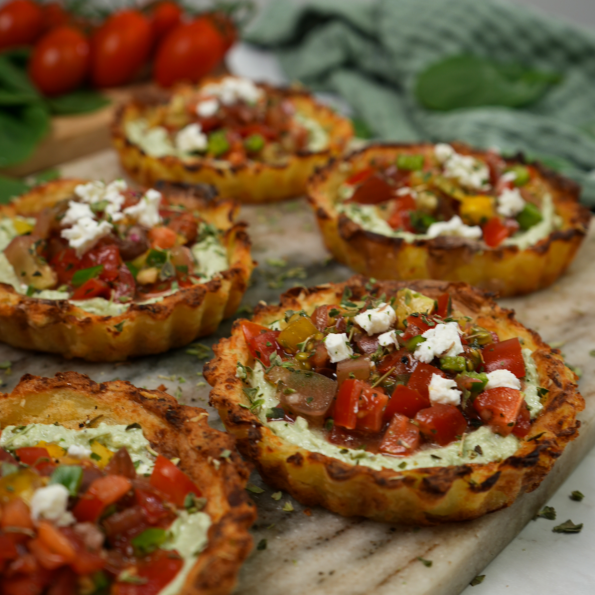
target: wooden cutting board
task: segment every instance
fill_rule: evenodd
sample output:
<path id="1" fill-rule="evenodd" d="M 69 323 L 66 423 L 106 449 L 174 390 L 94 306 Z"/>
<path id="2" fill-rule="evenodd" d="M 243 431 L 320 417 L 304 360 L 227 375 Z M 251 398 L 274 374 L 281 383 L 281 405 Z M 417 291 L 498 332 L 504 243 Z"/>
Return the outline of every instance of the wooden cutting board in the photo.
<path id="1" fill-rule="evenodd" d="M 595 317 L 590 314 L 595 300 L 595 229 L 592 229 L 569 272 L 550 289 L 525 297 L 505 300 L 504 305 L 515 308 L 520 322 L 540 332 L 547 342 L 564 342 L 563 350 L 569 361 L 585 371 L 579 387 L 588 404 L 580 417 L 583 424 L 578 438 L 568 448 L 538 491 L 522 496 L 512 507 L 474 521 L 422 529 L 340 517 L 323 509 L 307 509 L 286 495 L 279 500 L 271 499 L 272 492 L 255 473 L 250 480 L 264 492 L 252 494 L 260 515 L 253 532 L 256 547 L 242 569 L 237 593 L 243 595 L 391 595 L 457 595 L 511 541 L 546 502 L 595 442 L 595 379 L 590 351 L 595 347 Z M 349 278 L 351 271 L 328 259 L 318 233 L 312 213 L 304 201 L 293 201 L 278 205 L 242 208 L 242 215 L 250 224 L 254 258 L 260 262 L 243 304 L 254 306 L 259 301 L 277 302 L 280 292 L 296 284 L 310 285 Z M 207 405 L 208 389 L 201 376 L 202 363 L 183 349 L 122 364 L 91 364 L 17 350 L 0 344 L 0 361 L 12 361 L 12 375 L 1 378 L 9 391 L 24 373 L 50 376 L 59 371 L 73 370 L 90 375 L 98 383 L 117 378 L 151 389 L 163 384 L 184 403 L 208 408 L 211 424 L 221 428 L 217 413 Z M 105 151 L 61 167 L 63 175 L 111 179 L 123 175 L 113 151 Z M 214 336 L 201 342 L 209 346 L 230 333 L 231 321 L 226 321 Z M 556 565 L 558 560 L 543 558 L 543 568 Z M 552 585 L 551 593 L 563 593 L 563 585 Z M 293 512 L 282 510 L 286 502 L 292 503 Z M 429 568 L 418 558 L 433 562 Z"/>

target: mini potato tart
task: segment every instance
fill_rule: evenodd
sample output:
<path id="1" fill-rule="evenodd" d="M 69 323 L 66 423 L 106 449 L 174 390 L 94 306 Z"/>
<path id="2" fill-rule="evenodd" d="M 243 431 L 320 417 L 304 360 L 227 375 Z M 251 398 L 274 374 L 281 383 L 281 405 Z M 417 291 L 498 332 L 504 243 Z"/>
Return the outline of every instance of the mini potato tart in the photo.
<path id="1" fill-rule="evenodd" d="M 85 376 L 69 371 L 52 378 L 25 375 L 11 394 L 0 394 L 0 457 L 2 468 L 0 491 L 2 562 L 0 569 L 0 591 L 5 594 L 55 592 L 72 594 L 102 592 L 123 595 L 225 595 L 233 589 L 239 569 L 253 545 L 248 530 L 256 517 L 255 509 L 244 490 L 249 474 L 230 436 L 208 426 L 206 410 L 179 405 L 173 397 L 158 390 L 138 389 L 123 380 L 97 384 Z"/>
<path id="2" fill-rule="evenodd" d="M 328 107 L 316 102 L 307 91 L 291 88 L 283 89 L 233 76 L 207 79 L 200 87 L 180 87 L 168 101 L 136 100 L 124 106 L 117 115 L 112 130 L 113 141 L 126 171 L 141 184 L 150 186 L 161 180 L 191 183 L 205 183 L 214 185 L 223 197 L 231 197 L 245 203 L 275 202 L 304 194 L 309 176 L 332 156 L 342 153 L 353 134 L 351 123 Z"/>
<path id="3" fill-rule="evenodd" d="M 59 180 L 36 188 L 0 208 L 0 336 L 4 342 L 17 347 L 61 354 L 67 358 L 78 357 L 93 361 L 118 361 L 129 357 L 163 352 L 214 332 L 223 318 L 231 316 L 237 308 L 245 291 L 254 265 L 250 255 L 250 243 L 244 223 L 234 223 L 238 208 L 233 202 L 215 200 L 212 188 L 162 184 L 159 190 L 132 191 L 122 179 L 109 183 L 78 180 Z"/>
<path id="4" fill-rule="evenodd" d="M 591 218 L 587 208 L 578 203 L 580 186 L 537 163 L 527 163 L 521 155 L 511 159 L 456 143 L 431 145 L 373 144 L 340 160 L 332 161 L 310 179 L 308 194 L 326 245 L 336 259 L 358 272 L 379 279 L 434 279 L 465 282 L 503 296 L 526 294 L 549 286 L 567 269 L 586 234 Z"/>
<path id="5" fill-rule="evenodd" d="M 565 365 L 559 352 L 551 349 L 537 335 L 517 322 L 512 311 L 502 309 L 484 293 L 465 284 L 435 281 L 371 282 L 356 276 L 346 283 L 293 289 L 283 294 L 280 305 L 258 307 L 252 321 L 236 321 L 230 339 L 223 339 L 214 349 L 216 356 L 205 368 L 205 376 L 213 388 L 210 401 L 218 410 L 228 430 L 236 436 L 241 453 L 254 461 L 263 478 L 275 488 L 285 490 L 306 506 L 320 505 L 345 516 L 361 516 L 380 521 L 425 524 L 471 519 L 512 504 L 519 495 L 538 486 L 578 429 L 576 414 L 585 404 L 575 385 L 575 375 Z"/>

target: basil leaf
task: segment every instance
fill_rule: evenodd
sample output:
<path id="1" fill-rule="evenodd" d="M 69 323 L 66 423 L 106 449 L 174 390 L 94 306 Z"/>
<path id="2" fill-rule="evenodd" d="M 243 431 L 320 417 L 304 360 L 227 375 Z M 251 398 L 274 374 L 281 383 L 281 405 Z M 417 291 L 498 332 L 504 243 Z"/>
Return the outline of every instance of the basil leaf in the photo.
<path id="1" fill-rule="evenodd" d="M 363 119 L 355 117 L 351 120 L 354 133 L 354 137 L 362 139 L 370 139 L 374 137 L 374 133 Z"/>
<path id="2" fill-rule="evenodd" d="M 0 175 L 0 204 L 6 204 L 12 199 L 26 192 L 30 188 L 27 184 L 21 180 Z"/>
<path id="3" fill-rule="evenodd" d="M 33 186 L 46 183 L 60 178 L 61 176 L 60 171 L 56 168 L 50 168 L 37 173 L 33 177 Z"/>
<path id="4" fill-rule="evenodd" d="M 100 93 L 87 89 L 77 91 L 57 97 L 45 99 L 51 112 L 58 115 L 77 114 L 92 112 L 101 109 L 110 104 L 110 100 Z"/>
<path id="5" fill-rule="evenodd" d="M 82 467 L 74 465 L 61 465 L 55 469 L 50 478 L 50 484 L 60 484 L 67 488 L 71 496 L 76 496 L 80 487 L 82 481 L 83 473 Z"/>
<path id="6" fill-rule="evenodd" d="M 0 129 L 2 133 L 0 137 L 0 167 L 6 167 L 24 161 L 32 155 L 38 143 L 49 131 L 50 123 L 50 118 L 46 107 L 37 103 L 18 106 L 6 107 L 0 111 Z"/>
<path id="7" fill-rule="evenodd" d="M 167 251 L 162 250 L 151 249 L 148 255 L 147 254 L 146 264 L 151 267 L 155 266 L 162 265 L 167 261 Z"/>
<path id="8" fill-rule="evenodd" d="M 492 106 L 523 107 L 534 103 L 544 95 L 552 85 L 560 82 L 562 76 L 557 73 L 534 70 L 519 64 L 500 64 L 479 56 L 467 55 L 458 55 L 449 57 L 431 65 L 419 75 L 416 85 L 415 94 L 419 102 L 426 108 L 439 111 L 447 111 L 455 109 L 484 106 Z"/>
<path id="9" fill-rule="evenodd" d="M 28 60 L 29 52 L 21 50 L 14 50 L 0 54 L 0 105 L 5 106 L 15 106 L 30 103 L 42 102 L 42 100 L 27 74 L 26 66 Z"/>
<path id="10" fill-rule="evenodd" d="M 104 268 L 103 265 L 96 266 L 80 270 L 75 272 L 72 278 L 72 285 L 77 287 L 82 285 L 89 280 L 98 276 Z"/>
<path id="11" fill-rule="evenodd" d="M 131 542 L 136 552 L 140 555 L 146 555 L 150 553 L 168 540 L 168 533 L 166 530 L 159 528 L 153 527 L 148 529 L 147 529 L 132 539 Z"/>

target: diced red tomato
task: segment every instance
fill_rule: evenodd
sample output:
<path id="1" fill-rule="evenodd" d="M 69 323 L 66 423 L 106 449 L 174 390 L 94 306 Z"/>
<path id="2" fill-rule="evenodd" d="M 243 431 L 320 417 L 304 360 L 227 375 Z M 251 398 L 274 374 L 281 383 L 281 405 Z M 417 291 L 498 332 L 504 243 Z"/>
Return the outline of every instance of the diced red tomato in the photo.
<path id="1" fill-rule="evenodd" d="M 375 173 L 375 170 L 372 168 L 367 168 L 362 170 L 351 175 L 345 182 L 346 184 L 351 185 L 356 185 L 362 182 Z"/>
<path id="2" fill-rule="evenodd" d="M 253 357 L 260 360 L 266 366 L 270 366 L 270 357 L 274 352 L 283 357 L 284 352 L 277 340 L 280 332 L 271 330 L 265 327 L 249 321 L 242 321 L 242 330 L 249 349 Z"/>
<path id="3" fill-rule="evenodd" d="M 357 424 L 357 419 L 358 403 L 361 392 L 366 384 L 360 380 L 352 379 L 348 379 L 343 382 L 338 392 L 335 404 L 334 413 L 334 424 L 349 429 L 355 429 Z"/>
<path id="4" fill-rule="evenodd" d="M 379 447 L 380 452 L 395 455 L 402 455 L 409 454 L 414 451 L 419 447 L 421 438 L 419 428 L 414 424 L 405 416 L 397 413 L 392 418 Z"/>
<path id="5" fill-rule="evenodd" d="M 429 397 L 421 395 L 417 390 L 413 389 L 409 386 L 397 385 L 384 412 L 384 422 L 390 421 L 396 415 L 405 416 L 409 418 L 413 418 L 417 412 L 431 405 Z"/>
<path id="6" fill-rule="evenodd" d="M 135 488 L 135 500 L 140 507 L 143 513 L 143 515 L 150 524 L 154 524 L 169 515 L 169 509 L 165 506 L 161 497 L 152 490 L 139 488 Z"/>
<path id="7" fill-rule="evenodd" d="M 421 432 L 427 440 L 437 443 L 441 446 L 445 446 L 462 436 L 467 427 L 467 423 L 464 417 L 458 408 L 454 405 L 440 404 L 436 404 L 428 408 L 421 410 L 416 414 L 415 419 Z"/>
<path id="8" fill-rule="evenodd" d="M 38 537 L 41 543 L 53 553 L 62 557 L 66 562 L 70 563 L 75 559 L 76 555 L 75 549 L 70 541 L 60 530 L 50 523 L 46 521 L 41 521 L 38 525 Z"/>
<path id="9" fill-rule="evenodd" d="M 106 560 L 101 554 L 100 550 L 96 551 L 89 551 L 79 535 L 77 535 L 72 527 L 65 527 L 59 531 L 66 537 L 76 552 L 76 556 L 70 563 L 70 567 L 77 575 L 91 575 L 103 569 L 106 565 Z"/>
<path id="10" fill-rule="evenodd" d="M 108 284 L 100 279 L 92 278 L 76 289 L 70 299 L 75 300 L 84 300 L 96 297 L 102 297 L 106 299 L 109 299 L 111 295 L 111 290 Z"/>
<path id="11" fill-rule="evenodd" d="M 3 508 L 3 513 L 0 522 L 0 527 L 4 530 L 9 528 L 14 529 L 24 529 L 31 530 L 35 527 L 31 518 L 29 506 L 20 498 L 15 498 L 6 503 Z M 15 533 L 10 535 L 18 536 L 20 541 L 24 539 L 24 534 L 19 534 Z"/>
<path id="12" fill-rule="evenodd" d="M 47 570 L 54 570 L 67 564 L 69 562 L 64 557 L 54 552 L 44 543 L 38 538 L 36 538 L 29 541 L 27 544 L 28 549 L 35 557 L 40 565 Z"/>
<path id="13" fill-rule="evenodd" d="M 148 237 L 151 243 L 152 247 L 164 250 L 171 248 L 176 245 L 177 233 L 168 227 L 153 227 L 148 233 Z"/>
<path id="14" fill-rule="evenodd" d="M 0 563 L 5 560 L 12 560 L 18 558 L 18 552 L 14 541 L 9 534 L 0 533 Z"/>
<path id="15" fill-rule="evenodd" d="M 120 300 L 125 297 L 130 298 L 134 297 L 136 290 L 136 283 L 134 277 L 126 265 L 122 264 L 119 269 L 117 279 L 113 284 L 113 296 L 114 300 Z"/>
<path id="16" fill-rule="evenodd" d="M 388 397 L 380 386 L 373 388 L 366 384 L 359 397 L 356 429 L 365 431 L 378 432 L 382 429 L 383 417 L 383 413 L 387 403 Z"/>
<path id="17" fill-rule="evenodd" d="M 114 244 L 100 244 L 84 255 L 81 260 L 80 268 L 84 269 L 100 265 L 104 266 L 99 275 L 99 279 L 109 282 L 117 279 L 119 269 L 123 262 L 118 247 Z"/>
<path id="18" fill-rule="evenodd" d="M 163 493 L 168 496 L 173 503 L 180 507 L 184 505 L 185 498 L 189 493 L 193 493 L 197 496 L 201 496 L 201 491 L 188 476 L 168 459 L 162 456 L 158 456 L 152 473 L 150 479 L 150 484 Z"/>
<path id="19" fill-rule="evenodd" d="M 365 179 L 362 183 L 357 186 L 352 196 L 348 201 L 360 204 L 378 204 L 390 200 L 394 197 L 393 188 L 387 181 L 377 174 L 373 174 Z"/>
<path id="20" fill-rule="evenodd" d="M 63 568 L 52 576 L 52 583 L 46 595 L 70 595 L 77 592 L 77 577 L 70 568 Z"/>
<path id="21" fill-rule="evenodd" d="M 452 312 L 452 302 L 451 297 L 449 293 L 443 293 L 438 297 L 437 302 L 437 315 L 443 318 L 450 316 Z"/>
<path id="22" fill-rule="evenodd" d="M 42 447 L 23 447 L 16 450 L 16 454 L 20 461 L 25 464 L 32 466 L 36 463 L 41 459 L 51 459 L 50 455 L 47 449 Z"/>
<path id="23" fill-rule="evenodd" d="M 499 246 L 509 235 L 509 230 L 508 228 L 499 217 L 495 216 L 488 221 L 482 228 L 484 242 L 490 247 L 494 248 Z"/>
<path id="24" fill-rule="evenodd" d="M 504 387 L 499 387 L 486 390 L 479 394 L 473 402 L 473 406 L 483 421 L 489 425 L 499 434 L 505 436 L 509 435 L 512 431 L 521 410 L 521 407 L 524 402 L 522 393 L 518 390 Z"/>
<path id="25" fill-rule="evenodd" d="M 84 267 L 81 266 L 81 260 L 76 256 L 76 252 L 72 248 L 68 248 L 57 253 L 51 260 L 50 264 L 57 275 L 59 284 L 70 284 L 72 277 L 76 271 Z"/>
<path id="26" fill-rule="evenodd" d="M 183 560 L 174 551 L 157 550 L 141 560 L 137 565 L 137 575 L 141 580 L 138 584 L 127 582 L 118 582 L 112 587 L 114 595 L 157 595 L 167 584 L 171 582 L 181 569 L 183 565 Z"/>
<path id="27" fill-rule="evenodd" d="M 408 316 L 406 320 L 407 320 L 407 325 L 403 334 L 401 338 L 405 341 L 411 338 L 422 334 L 428 330 L 432 327 L 423 320 L 421 316 Z"/>
<path id="28" fill-rule="evenodd" d="M 432 376 L 435 374 L 446 377 L 443 371 L 431 365 L 419 362 L 416 366 L 408 381 L 407 386 L 409 388 L 417 391 L 423 399 L 429 401 L 429 386 Z"/>
<path id="29" fill-rule="evenodd" d="M 485 366 L 485 371 L 489 373 L 496 370 L 505 369 L 510 371 L 518 378 L 524 377 L 526 373 L 520 340 L 516 337 L 508 340 L 490 344 L 482 350 L 482 354 Z"/>
<path id="30" fill-rule="evenodd" d="M 253 123 L 239 128 L 238 132 L 242 138 L 246 138 L 252 135 L 257 134 L 262 136 L 268 140 L 275 140 L 278 135 L 276 131 L 272 128 L 263 124 L 257 123 Z"/>
<path id="31" fill-rule="evenodd" d="M 393 352 L 384 357 L 381 361 L 376 364 L 378 372 L 381 374 L 385 374 L 392 369 L 393 370 L 392 374 L 399 375 L 411 373 L 415 367 L 417 363 L 411 356 L 411 355 L 405 348 Z"/>
<path id="32" fill-rule="evenodd" d="M 531 426 L 531 422 L 530 413 L 527 407 L 521 405 L 521 406 L 517 420 L 513 428 L 512 433 L 519 438 L 523 438 L 529 433 Z"/>
<path id="33" fill-rule="evenodd" d="M 416 208 L 416 204 L 414 198 L 410 195 L 406 195 L 400 197 L 393 201 L 393 210 L 387 221 L 388 224 L 394 229 L 401 229 L 405 231 L 413 232 L 415 231 L 410 222 L 410 212 Z"/>
<path id="34" fill-rule="evenodd" d="M 331 320 L 329 314 L 330 310 L 335 306 L 327 305 L 323 305 L 316 308 L 311 316 L 312 321 L 319 331 L 325 331 L 326 327 L 330 325 Z"/>
<path id="35" fill-rule="evenodd" d="M 81 497 L 73 509 L 73 513 L 76 519 L 80 522 L 95 522 L 99 517 L 107 506 L 115 503 L 121 498 L 131 489 L 132 485 L 130 480 L 124 477 L 115 475 L 110 475 L 96 479 L 93 481 L 88 489 Z"/>
<path id="36" fill-rule="evenodd" d="M 3 595 L 38 595 L 43 593 L 45 587 L 50 583 L 52 575 L 51 571 L 43 568 L 36 564 L 32 571 L 26 574 L 16 573 L 11 576 L 5 576 L 0 579 L 0 592 Z"/>

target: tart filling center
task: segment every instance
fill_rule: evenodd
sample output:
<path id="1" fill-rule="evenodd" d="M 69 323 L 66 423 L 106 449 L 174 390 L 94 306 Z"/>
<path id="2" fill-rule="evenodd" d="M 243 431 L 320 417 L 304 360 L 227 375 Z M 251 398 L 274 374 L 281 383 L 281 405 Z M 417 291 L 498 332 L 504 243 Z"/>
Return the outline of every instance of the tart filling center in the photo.
<path id="1" fill-rule="evenodd" d="M 451 307 L 448 293 L 436 300 L 405 288 L 391 298 L 366 296 L 356 301 L 345 294 L 340 305 L 320 305 L 311 312 L 287 312 L 284 318 L 267 327 L 244 321 L 242 330 L 255 365 L 238 364 L 237 375 L 243 380 L 251 408 L 274 433 L 292 444 L 354 464 L 397 470 L 499 461 L 513 455 L 542 407 L 537 369 L 530 349 L 523 348 L 518 338 L 504 340 Z"/>
<path id="2" fill-rule="evenodd" d="M 90 313 L 115 316 L 124 312 L 134 303 L 145 304 L 154 303 L 182 288 L 207 281 L 229 267 L 226 249 L 221 242 L 222 232 L 202 218 L 199 213 L 182 204 L 174 203 L 153 189 L 143 193 L 130 190 L 122 179 L 106 185 L 99 181 L 77 186 L 72 197 L 43 210 L 34 218 L 13 217 L 0 220 L 0 281 L 10 285 L 19 293 L 40 299 L 69 300 Z"/>
<path id="3" fill-rule="evenodd" d="M 328 134 L 317 121 L 298 111 L 290 99 L 266 94 L 264 90 L 248 79 L 236 77 L 225 77 L 221 81 L 204 86 L 190 94 L 173 96 L 169 104 L 156 110 L 147 117 L 126 122 L 126 135 L 131 142 L 137 145 L 147 154 L 154 157 L 173 155 L 183 159 L 190 159 L 196 156 L 206 157 L 228 163 L 239 164 L 249 160 L 254 161 L 277 162 L 296 152 L 305 150 L 316 152 L 325 150 L 329 143 Z"/>
<path id="4" fill-rule="evenodd" d="M 489 247 L 514 246 L 524 249 L 540 241 L 560 225 L 560 219 L 555 213 L 551 196 L 530 165 L 510 166 L 496 154 L 488 152 L 481 157 L 457 153 L 449 144 L 438 144 L 415 154 L 400 153 L 394 163 L 370 163 L 368 167 L 352 173 L 337 189 L 336 208 L 366 230 L 386 236 L 401 238 L 408 242 L 433 239 L 439 236 L 452 236 L 483 242 Z"/>

